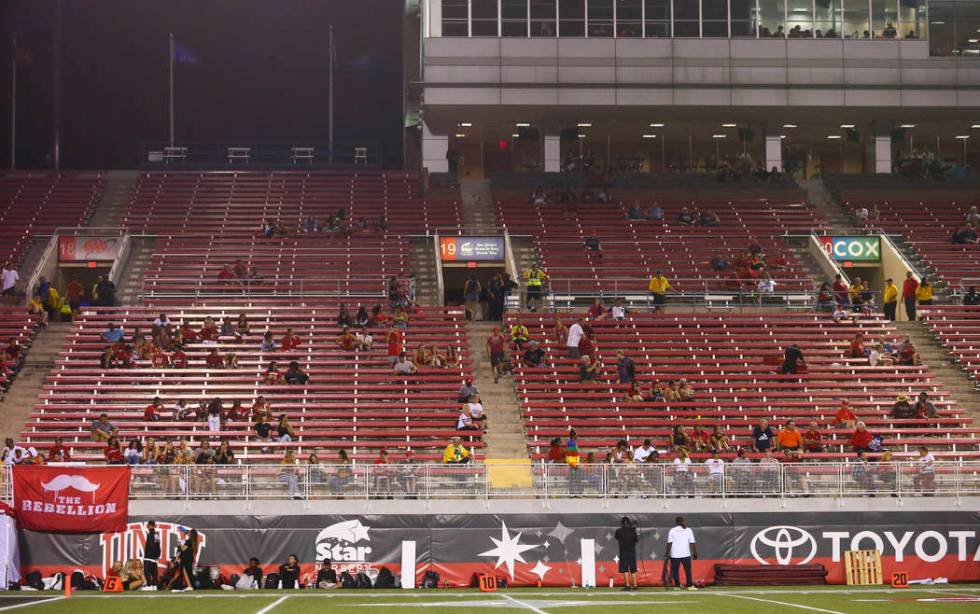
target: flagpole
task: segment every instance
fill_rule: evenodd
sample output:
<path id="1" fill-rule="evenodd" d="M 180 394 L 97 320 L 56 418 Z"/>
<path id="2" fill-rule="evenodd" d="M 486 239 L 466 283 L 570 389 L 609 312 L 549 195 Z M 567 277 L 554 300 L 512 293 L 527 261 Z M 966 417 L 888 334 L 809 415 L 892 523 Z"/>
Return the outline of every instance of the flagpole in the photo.
<path id="1" fill-rule="evenodd" d="M 328 71 L 329 91 L 328 120 L 328 135 L 329 163 L 332 165 L 334 161 L 334 67 L 335 59 L 334 30 L 332 24 L 329 27 L 329 67 Z"/>
<path id="2" fill-rule="evenodd" d="M 174 36 L 171 32 L 169 38 L 169 146 L 173 148 L 175 139 L 174 124 Z"/>
<path id="3" fill-rule="evenodd" d="M 16 169 L 16 113 L 17 91 L 17 38 L 14 34 L 13 41 L 12 78 L 11 103 L 11 133 L 10 152 L 11 156 L 10 165 L 11 170 Z"/>

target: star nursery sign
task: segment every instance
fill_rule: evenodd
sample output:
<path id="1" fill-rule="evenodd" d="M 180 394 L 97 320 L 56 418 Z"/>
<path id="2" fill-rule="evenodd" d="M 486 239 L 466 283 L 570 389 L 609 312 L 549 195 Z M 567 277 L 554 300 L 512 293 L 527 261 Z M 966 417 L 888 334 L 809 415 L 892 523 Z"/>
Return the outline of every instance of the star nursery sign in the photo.
<path id="1" fill-rule="evenodd" d="M 540 544 L 521 544 L 522 531 L 511 536 L 505 524 L 502 521 L 501 534 L 501 539 L 490 538 L 496 547 L 477 555 L 483 557 L 497 557 L 497 561 L 494 568 L 499 568 L 502 564 L 506 566 L 511 580 L 514 581 L 514 567 L 516 560 L 526 564 L 526 560 L 521 556 L 524 552 L 537 548 Z"/>

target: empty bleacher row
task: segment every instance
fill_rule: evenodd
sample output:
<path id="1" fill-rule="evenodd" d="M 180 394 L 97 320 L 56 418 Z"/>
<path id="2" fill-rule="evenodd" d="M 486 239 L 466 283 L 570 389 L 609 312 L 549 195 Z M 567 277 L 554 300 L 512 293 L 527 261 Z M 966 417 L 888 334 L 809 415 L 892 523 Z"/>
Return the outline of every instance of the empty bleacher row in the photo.
<path id="1" fill-rule="evenodd" d="M 551 438 L 566 436 L 570 426 L 576 428 L 583 456 L 592 451 L 600 463 L 608 450 L 623 438 L 633 447 L 650 437 L 657 448 L 671 450 L 671 428 L 679 424 L 689 431 L 697 425 L 709 432 L 720 425 L 736 446 L 751 447 L 751 428 L 765 417 L 777 427 L 794 418 L 802 431 L 814 420 L 825 434 L 825 451 L 807 458 L 833 460 L 853 457 L 849 443 L 851 431 L 837 428 L 834 418 L 842 400 L 847 400 L 855 412 L 898 458 L 914 454 L 916 446 L 926 445 L 938 454 L 951 458 L 979 457 L 980 432 L 962 409 L 949 399 L 927 366 L 869 366 L 869 360 L 848 358 L 848 343 L 859 330 L 870 340 L 899 341 L 892 325 L 878 318 L 864 318 L 855 324 L 837 324 L 823 314 L 732 314 L 721 316 L 694 314 L 639 314 L 621 322 L 606 320 L 592 322 L 603 373 L 595 382 L 580 383 L 578 361 L 566 358 L 564 343 L 556 336 L 553 315 L 529 313 L 509 316 L 511 323 L 519 316 L 530 331 L 530 338 L 543 343 L 549 357 L 543 367 L 517 366 L 515 380 L 527 431 L 527 442 L 532 458 L 545 458 Z M 694 401 L 665 403 L 626 401 L 628 385 L 619 384 L 616 375 L 616 352 L 621 349 L 636 362 L 638 380 L 644 393 L 652 383 L 686 378 L 695 391 Z M 890 419 L 889 412 L 898 394 L 913 395 L 927 391 L 938 410 L 938 418 L 926 421 Z M 806 357 L 807 372 L 794 375 L 776 374 L 784 347 L 797 343 Z"/>
<path id="2" fill-rule="evenodd" d="M 103 176 L 97 173 L 73 173 L 13 172 L 0 173 L 0 260 L 17 265 L 30 237 L 50 233 L 57 227 L 68 226 L 78 226 L 87 220 L 101 194 L 103 186 Z"/>
<path id="3" fill-rule="evenodd" d="M 923 308 L 920 318 L 934 333 L 940 343 L 946 347 L 959 364 L 975 382 L 980 382 L 980 306 L 954 305 L 934 305 Z"/>
<path id="4" fill-rule="evenodd" d="M 425 234 L 440 228 L 460 228 L 462 218 L 455 194 L 435 190 L 424 198 L 419 195 L 416 175 L 408 173 L 255 172 L 207 173 L 148 173 L 141 176 L 123 222 L 130 232 L 157 235 L 143 285 L 148 295 L 220 293 L 229 289 L 218 277 L 223 267 L 238 260 L 261 276 L 261 282 L 248 284 L 247 293 L 262 294 L 384 293 L 386 277 L 408 273 L 406 234 Z M 349 231 L 304 233 L 304 221 L 311 216 L 324 225 L 342 209 Z M 282 231 L 266 238 L 259 228 L 265 222 L 282 225 Z"/>
<path id="5" fill-rule="evenodd" d="M 614 192 L 616 203 L 529 204 L 527 193 L 497 190 L 497 220 L 513 234 L 532 234 L 537 241 L 543 266 L 551 278 L 552 291 L 573 293 L 594 292 L 633 294 L 645 292 L 648 280 L 657 271 L 662 271 L 671 281 L 674 292 L 696 293 L 711 290 L 756 289 L 753 281 L 735 279 L 739 261 L 753 243 L 762 248 L 769 275 L 775 280 L 775 291 L 810 291 L 810 282 L 782 234 L 806 234 L 825 225 L 819 216 L 800 200 L 791 198 L 774 200 L 756 199 L 739 200 L 717 199 L 692 202 L 680 199 L 652 198 L 649 191 Z M 714 212 L 719 218 L 718 226 L 684 226 L 677 221 L 683 207 Z M 628 219 L 628 211 L 637 201 L 645 214 L 655 203 L 663 209 L 663 221 Z M 583 242 L 593 234 L 601 240 L 601 252 L 589 251 Z M 713 269 L 711 260 L 719 256 L 730 265 L 724 270 Z"/>
<path id="6" fill-rule="evenodd" d="M 345 351 L 339 346 L 338 305 L 256 307 L 227 304 L 222 307 L 169 308 L 166 313 L 175 325 L 189 324 L 198 330 L 209 315 L 220 324 L 226 316 L 235 321 L 244 312 L 251 330 L 242 340 L 221 336 L 216 343 L 196 342 L 186 346 L 190 364 L 185 368 L 154 367 L 148 360 L 137 363 L 131 368 L 101 368 L 100 355 L 107 344 L 100 336 L 110 322 L 124 327 L 127 341 L 139 329 L 147 336 L 159 311 L 145 306 L 82 311 L 21 435 L 21 441 L 44 452 L 56 437 L 62 437 L 76 460 L 101 460 L 105 443 L 91 440 L 91 423 L 104 411 L 118 429 L 122 443 L 154 436 L 158 441 L 188 439 L 196 443 L 213 436 L 228 438 L 240 462 L 278 462 L 287 447 L 303 458 L 314 452 L 322 459 L 335 459 L 339 449 L 347 450 L 353 459 L 375 459 L 380 448 L 390 448 L 396 456 L 411 449 L 419 460 L 438 460 L 449 438 L 456 434 L 456 390 L 471 371 L 467 355 L 466 333 L 461 311 L 428 306 L 413 314 L 404 334 L 404 349 L 411 353 L 419 344 L 434 345 L 444 352 L 451 345 L 462 358 L 457 365 L 445 368 L 420 367 L 417 375 L 396 377 L 386 356 L 385 329 L 377 328 L 372 351 Z M 273 416 L 288 415 L 297 436 L 289 443 L 259 441 L 250 419 L 224 420 L 220 432 L 210 433 L 204 419 L 173 420 L 172 407 L 181 398 L 193 409 L 202 400 L 221 398 L 226 409 L 236 400 L 248 409 L 261 394 L 270 403 Z M 283 371 L 295 359 L 310 378 L 306 385 L 266 384 L 264 372 L 274 359 Z M 278 343 L 289 328 L 302 340 L 299 347 L 291 351 L 261 351 L 262 334 L 270 331 Z M 206 367 L 205 357 L 212 349 L 237 355 L 239 368 L 215 369 Z M 158 395 L 166 407 L 161 421 L 144 420 L 144 408 Z M 481 447 L 478 435 L 470 446 Z"/>

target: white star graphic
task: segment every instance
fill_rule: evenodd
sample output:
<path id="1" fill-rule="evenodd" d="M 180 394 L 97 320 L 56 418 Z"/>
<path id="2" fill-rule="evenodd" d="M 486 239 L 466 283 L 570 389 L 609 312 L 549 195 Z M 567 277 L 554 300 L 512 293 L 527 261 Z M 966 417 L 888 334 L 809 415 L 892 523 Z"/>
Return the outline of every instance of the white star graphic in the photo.
<path id="1" fill-rule="evenodd" d="M 532 573 L 538 576 L 541 581 L 543 581 L 547 573 L 551 568 L 550 566 L 546 565 L 541 561 L 538 561 L 534 567 L 529 570 Z"/>
<path id="2" fill-rule="evenodd" d="M 361 540 L 366 540 L 370 541 L 370 538 L 368 534 L 369 527 L 365 526 L 361 524 L 359 524 L 351 528 L 355 536 L 353 542 L 356 543 Z"/>
<path id="3" fill-rule="evenodd" d="M 560 541 L 563 545 L 569 535 L 575 531 L 566 527 L 559 521 L 556 525 L 554 529 L 547 535 L 550 537 L 554 537 Z"/>
<path id="4" fill-rule="evenodd" d="M 491 537 L 491 541 L 495 543 L 496 547 L 483 553 L 478 554 L 478 556 L 493 557 L 497 557 L 497 561 L 495 565 L 495 569 L 499 568 L 501 564 L 505 564 L 512 581 L 514 578 L 514 567 L 515 561 L 526 562 L 521 553 L 537 547 L 539 545 L 531 544 L 521 544 L 520 539 L 523 532 L 518 532 L 515 536 L 511 537 L 506 526 L 502 521 L 501 536 L 501 540 Z"/>

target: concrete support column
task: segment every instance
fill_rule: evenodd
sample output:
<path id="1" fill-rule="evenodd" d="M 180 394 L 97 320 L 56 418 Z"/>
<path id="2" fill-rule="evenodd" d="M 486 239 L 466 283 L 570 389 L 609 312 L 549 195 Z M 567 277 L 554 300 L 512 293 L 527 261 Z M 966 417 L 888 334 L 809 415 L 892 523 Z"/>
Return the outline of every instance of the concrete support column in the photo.
<path id="1" fill-rule="evenodd" d="M 433 133 L 427 123 L 423 121 L 422 126 L 422 166 L 428 169 L 429 173 L 444 173 L 449 171 L 449 164 L 446 156 L 449 148 L 449 139 L 448 135 L 437 135 Z"/>
<path id="2" fill-rule="evenodd" d="M 782 140 L 779 134 L 772 135 L 768 133 L 765 137 L 766 170 L 768 171 L 775 167 L 781 172 L 784 170 L 782 151 Z"/>
<path id="3" fill-rule="evenodd" d="M 544 135 L 544 168 L 545 172 L 560 172 L 561 161 L 560 150 L 560 135 Z"/>
<path id="4" fill-rule="evenodd" d="M 892 148 L 890 135 L 874 136 L 874 148 L 875 174 L 888 174 L 892 173 Z"/>

